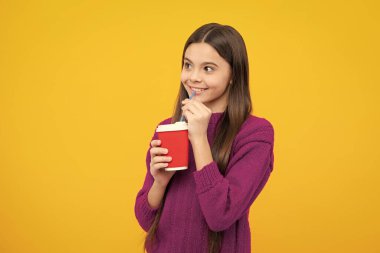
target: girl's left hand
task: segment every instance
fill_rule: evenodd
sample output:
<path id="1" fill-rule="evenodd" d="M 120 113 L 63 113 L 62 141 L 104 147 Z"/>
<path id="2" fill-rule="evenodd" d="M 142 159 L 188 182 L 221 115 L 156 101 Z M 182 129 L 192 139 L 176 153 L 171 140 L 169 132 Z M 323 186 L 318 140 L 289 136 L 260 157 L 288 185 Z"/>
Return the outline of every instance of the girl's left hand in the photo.
<path id="1" fill-rule="evenodd" d="M 201 102 L 193 98 L 192 100 L 186 99 L 182 101 L 182 109 L 184 117 L 187 119 L 188 125 L 188 131 L 189 139 L 193 144 L 193 141 L 199 138 L 207 137 L 207 131 L 210 118 L 212 114 L 211 110 Z"/>

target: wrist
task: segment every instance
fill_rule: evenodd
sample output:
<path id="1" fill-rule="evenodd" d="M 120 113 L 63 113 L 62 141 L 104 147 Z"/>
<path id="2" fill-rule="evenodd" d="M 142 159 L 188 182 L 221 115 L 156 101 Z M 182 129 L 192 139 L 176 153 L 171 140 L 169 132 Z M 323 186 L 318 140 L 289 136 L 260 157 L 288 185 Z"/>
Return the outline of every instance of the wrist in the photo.
<path id="1" fill-rule="evenodd" d="M 153 182 L 152 188 L 153 187 L 158 190 L 162 191 L 166 191 L 165 190 L 167 186 L 167 184 L 159 182 L 156 180 Z"/>
<path id="2" fill-rule="evenodd" d="M 208 145 L 208 139 L 207 134 L 201 134 L 203 135 L 199 135 L 191 139 L 190 141 L 193 146 L 195 145 L 207 143 Z"/>
<path id="3" fill-rule="evenodd" d="M 151 209 L 157 209 L 161 206 L 163 197 L 165 192 L 165 188 L 163 188 L 155 181 L 154 181 L 152 186 L 149 191 L 148 194 L 147 199 L 148 197 L 148 204 Z"/>
<path id="4" fill-rule="evenodd" d="M 202 170 L 203 167 L 213 161 L 213 159 L 210 146 L 208 140 L 207 136 L 203 136 L 193 140 L 192 143 L 193 151 L 196 165 L 196 169 L 197 171 Z"/>

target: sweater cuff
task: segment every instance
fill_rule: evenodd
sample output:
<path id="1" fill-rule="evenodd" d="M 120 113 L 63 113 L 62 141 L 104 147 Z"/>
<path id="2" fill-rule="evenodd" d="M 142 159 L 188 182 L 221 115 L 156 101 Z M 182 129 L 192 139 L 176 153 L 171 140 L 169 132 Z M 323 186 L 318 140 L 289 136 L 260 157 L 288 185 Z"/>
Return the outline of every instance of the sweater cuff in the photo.
<path id="1" fill-rule="evenodd" d="M 143 197 L 142 202 L 141 209 L 144 216 L 147 217 L 155 216 L 159 208 L 153 208 L 149 205 L 148 200 L 148 192 L 141 197 Z"/>
<path id="2" fill-rule="evenodd" d="M 193 174 L 195 181 L 196 187 L 196 191 L 197 193 L 201 193 L 206 191 L 213 187 L 224 178 L 221 174 L 215 161 L 212 161 L 212 162 L 204 166 L 201 170 L 193 172 Z"/>

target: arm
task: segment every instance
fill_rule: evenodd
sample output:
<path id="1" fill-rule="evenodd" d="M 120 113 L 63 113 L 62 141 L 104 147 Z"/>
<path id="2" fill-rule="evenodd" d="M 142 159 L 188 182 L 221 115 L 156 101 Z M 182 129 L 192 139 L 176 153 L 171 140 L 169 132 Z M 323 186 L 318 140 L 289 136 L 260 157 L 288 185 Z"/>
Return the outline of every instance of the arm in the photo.
<path id="1" fill-rule="evenodd" d="M 146 156 L 146 166 L 147 170 L 143 186 L 137 195 L 135 205 L 135 214 L 138 221 L 141 227 L 147 232 L 153 222 L 162 201 L 166 188 L 166 186 L 161 185 L 156 182 L 150 171 L 151 155 L 150 151 L 151 147 L 151 141 L 158 138 L 156 131 L 155 131 L 150 143 Z M 171 117 L 159 123 L 161 124 L 158 125 L 170 123 Z"/>
<path id="2" fill-rule="evenodd" d="M 146 231 L 148 231 L 156 215 L 158 208 L 156 205 L 160 194 L 155 191 L 153 186 L 154 184 L 154 180 L 149 170 L 150 160 L 150 153 L 148 149 L 146 158 L 146 162 L 147 170 L 143 186 L 138 193 L 136 198 L 135 207 L 135 215 L 141 227 Z M 147 202 L 150 197 L 152 206 Z M 148 196 L 150 191 L 151 193 L 149 198 Z M 151 191 L 152 187 L 154 189 Z M 155 200 L 152 199 L 157 199 Z"/>
<path id="3" fill-rule="evenodd" d="M 216 231 L 223 231 L 229 227 L 246 213 L 253 202 L 261 191 L 268 179 L 273 167 L 273 129 L 270 125 L 258 130 L 253 130 L 239 140 L 231 154 L 231 158 L 227 168 L 225 178 L 219 171 L 218 166 L 214 160 L 210 162 L 194 173 L 194 178 L 196 185 L 196 191 L 202 212 L 211 230 Z M 207 158 L 199 158 L 202 153 L 198 153 L 198 160 L 197 164 L 203 165 Z M 201 150 L 202 146 L 197 147 Z M 206 157 L 208 156 L 206 151 Z"/>
<path id="4" fill-rule="evenodd" d="M 212 162 L 213 160 L 212 154 L 208 140 L 207 135 L 202 135 L 204 136 L 199 137 L 199 139 L 195 139 L 192 143 L 193 150 L 195 162 L 196 164 L 196 170 L 199 171 L 203 169 L 203 167 Z"/>
<path id="5" fill-rule="evenodd" d="M 160 206 L 163 199 L 164 194 L 166 189 L 166 186 L 163 186 L 159 185 L 155 180 L 154 182 L 148 193 L 148 202 L 149 206 L 153 209 L 158 209 Z"/>

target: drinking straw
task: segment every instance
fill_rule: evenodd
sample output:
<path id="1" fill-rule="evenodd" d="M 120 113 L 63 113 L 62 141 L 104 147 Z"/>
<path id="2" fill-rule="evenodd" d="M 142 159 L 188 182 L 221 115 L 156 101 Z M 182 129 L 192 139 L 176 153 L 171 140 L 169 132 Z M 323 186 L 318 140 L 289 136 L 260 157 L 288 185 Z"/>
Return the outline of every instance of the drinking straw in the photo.
<path id="1" fill-rule="evenodd" d="M 195 97 L 196 92 L 194 91 L 193 91 L 189 98 L 191 100 L 194 95 Z M 180 119 L 180 121 L 184 121 L 184 118 L 183 113 Z"/>

